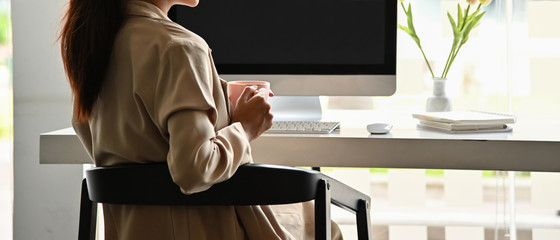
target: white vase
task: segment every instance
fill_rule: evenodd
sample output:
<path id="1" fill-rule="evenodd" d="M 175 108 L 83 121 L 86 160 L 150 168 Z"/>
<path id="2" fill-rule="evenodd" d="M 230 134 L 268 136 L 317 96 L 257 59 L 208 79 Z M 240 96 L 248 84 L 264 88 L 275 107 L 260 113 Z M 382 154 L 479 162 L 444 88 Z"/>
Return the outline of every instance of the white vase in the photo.
<path id="1" fill-rule="evenodd" d="M 451 103 L 450 99 L 446 96 L 446 86 L 447 78 L 439 78 L 435 77 L 437 78 L 432 78 L 433 88 L 432 95 L 427 99 L 426 108 L 426 112 L 438 112 L 451 111 Z"/>

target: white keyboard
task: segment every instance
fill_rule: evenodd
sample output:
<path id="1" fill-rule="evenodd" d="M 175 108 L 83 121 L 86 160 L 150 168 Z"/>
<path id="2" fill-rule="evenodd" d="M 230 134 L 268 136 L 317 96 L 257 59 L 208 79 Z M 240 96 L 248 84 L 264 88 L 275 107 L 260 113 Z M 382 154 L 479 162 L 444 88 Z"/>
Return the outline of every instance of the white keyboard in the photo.
<path id="1" fill-rule="evenodd" d="M 279 134 L 277 133 L 288 134 L 304 134 L 308 133 L 317 134 L 326 134 L 330 133 L 334 130 L 339 127 L 340 123 L 338 122 L 329 122 L 307 121 L 275 121 L 270 129 L 265 132 L 268 133 L 274 133 Z"/>

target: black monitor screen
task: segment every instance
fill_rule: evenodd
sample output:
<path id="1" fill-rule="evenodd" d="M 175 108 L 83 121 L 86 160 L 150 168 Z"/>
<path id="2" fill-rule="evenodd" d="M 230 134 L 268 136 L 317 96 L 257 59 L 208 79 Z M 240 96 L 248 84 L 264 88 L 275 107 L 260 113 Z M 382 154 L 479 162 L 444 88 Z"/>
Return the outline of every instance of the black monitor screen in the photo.
<path id="1" fill-rule="evenodd" d="M 394 74 L 396 62 L 396 11 L 397 1 L 392 0 L 210 0 L 202 0 L 196 8 L 177 6 L 170 11 L 171 19 L 204 38 L 210 46 L 218 71 L 222 74 Z"/>

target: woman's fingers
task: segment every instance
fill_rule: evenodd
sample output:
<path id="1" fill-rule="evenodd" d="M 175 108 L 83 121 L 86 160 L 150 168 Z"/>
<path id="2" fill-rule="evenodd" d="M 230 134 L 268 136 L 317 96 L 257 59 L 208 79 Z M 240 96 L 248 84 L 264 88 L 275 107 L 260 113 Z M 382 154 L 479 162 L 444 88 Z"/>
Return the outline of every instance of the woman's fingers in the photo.
<path id="1" fill-rule="evenodd" d="M 244 90 L 238 100 L 237 105 L 233 113 L 232 119 L 235 123 L 237 121 L 242 124 L 250 141 L 256 138 L 272 126 L 273 115 L 269 112 L 271 107 L 267 100 L 269 92 L 265 89 L 260 89 L 258 90 L 254 87 L 246 87 Z"/>
<path id="2" fill-rule="evenodd" d="M 246 102 L 256 94 L 256 86 L 249 86 L 244 89 L 239 99 L 239 100 L 243 100 L 241 101 Z"/>

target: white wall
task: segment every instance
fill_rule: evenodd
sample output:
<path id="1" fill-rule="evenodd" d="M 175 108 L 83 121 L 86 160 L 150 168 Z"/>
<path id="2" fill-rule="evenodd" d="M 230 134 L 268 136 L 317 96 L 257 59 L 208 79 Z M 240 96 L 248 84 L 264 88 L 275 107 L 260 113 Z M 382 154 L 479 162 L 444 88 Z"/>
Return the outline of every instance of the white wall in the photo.
<path id="1" fill-rule="evenodd" d="M 14 240 L 43 239 L 77 239 L 77 232 L 80 182 L 82 171 L 81 166 L 59 165 L 39 165 L 39 134 L 70 126 L 71 96 L 62 66 L 58 44 L 56 40 L 59 20 L 65 6 L 64 0 L 12 0 L 13 35 L 14 49 L 14 183 Z"/>

